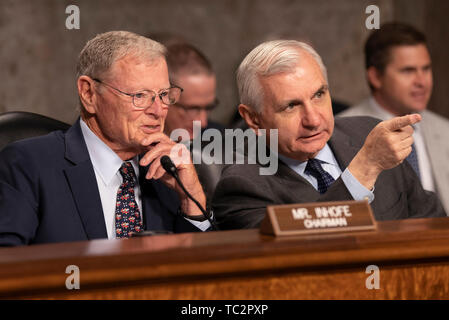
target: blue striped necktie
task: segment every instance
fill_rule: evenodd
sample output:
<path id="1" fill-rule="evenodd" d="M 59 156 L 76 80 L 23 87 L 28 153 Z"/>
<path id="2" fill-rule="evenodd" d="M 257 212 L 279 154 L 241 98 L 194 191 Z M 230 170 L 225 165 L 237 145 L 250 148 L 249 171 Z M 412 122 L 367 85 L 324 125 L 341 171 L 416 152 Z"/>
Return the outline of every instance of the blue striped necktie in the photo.
<path id="1" fill-rule="evenodd" d="M 412 146 L 412 150 L 411 152 L 406 159 L 412 167 L 416 173 L 419 178 L 420 178 L 420 172 L 418 159 L 415 145 L 413 142 Z"/>
<path id="2" fill-rule="evenodd" d="M 321 165 L 320 160 L 314 159 L 310 159 L 307 163 L 305 170 L 305 173 L 312 176 L 316 178 L 318 183 L 318 190 L 321 194 L 325 193 L 333 182 L 335 181 L 333 177 L 327 172 L 323 169 Z"/>

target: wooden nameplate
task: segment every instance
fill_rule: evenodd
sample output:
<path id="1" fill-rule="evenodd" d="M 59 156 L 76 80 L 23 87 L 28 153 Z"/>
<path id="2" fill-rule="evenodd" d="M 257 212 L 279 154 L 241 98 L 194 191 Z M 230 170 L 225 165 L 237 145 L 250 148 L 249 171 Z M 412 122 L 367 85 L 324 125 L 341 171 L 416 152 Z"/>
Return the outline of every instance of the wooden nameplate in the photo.
<path id="1" fill-rule="evenodd" d="M 376 224 L 371 208 L 367 200 L 362 201 L 349 201 L 321 202 L 268 206 L 267 213 L 261 224 L 260 233 L 267 234 L 278 236 L 283 236 L 324 233 L 375 230 Z"/>

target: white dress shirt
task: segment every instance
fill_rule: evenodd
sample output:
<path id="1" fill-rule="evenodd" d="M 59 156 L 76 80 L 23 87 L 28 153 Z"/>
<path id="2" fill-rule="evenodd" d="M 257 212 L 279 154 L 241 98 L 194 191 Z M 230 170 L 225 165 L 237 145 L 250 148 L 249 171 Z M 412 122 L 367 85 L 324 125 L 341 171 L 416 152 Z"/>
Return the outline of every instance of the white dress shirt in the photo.
<path id="1" fill-rule="evenodd" d="M 96 178 L 101 201 L 107 231 L 108 239 L 116 239 L 115 226 L 115 215 L 117 191 L 123 180 L 119 170 L 124 161 L 108 146 L 96 135 L 90 129 L 82 119 L 80 119 L 81 129 L 89 154 L 94 170 Z M 139 184 L 137 183 L 134 188 L 136 201 L 142 218 L 142 197 Z M 201 222 L 185 219 L 203 231 L 210 227 L 210 223 L 208 220 Z M 138 155 L 129 161 L 132 163 L 138 182 L 139 178 L 139 174 Z"/>
<path id="2" fill-rule="evenodd" d="M 422 130 L 419 122 L 413 125 L 414 130 L 413 137 L 417 156 L 421 182 L 424 189 L 426 190 L 435 192 L 435 187 L 430 160 L 424 140 Z M 396 116 L 387 111 L 378 104 L 374 97 L 370 97 L 369 102 L 372 108 L 376 110 L 379 115 L 381 120 L 388 120 Z"/>
<path id="3" fill-rule="evenodd" d="M 342 172 L 329 145 L 326 143 L 325 147 L 321 150 L 319 152 L 315 158 L 322 161 L 321 165 L 326 172 L 328 172 L 336 181 L 341 176 L 344 183 L 354 200 L 361 200 L 368 199 L 370 204 L 374 199 L 374 187 L 371 191 L 364 187 L 352 174 L 347 168 Z M 286 157 L 279 154 L 279 158 L 293 170 L 308 181 L 318 191 L 318 180 L 313 176 L 305 173 L 305 169 L 308 161 L 303 161 L 303 162 Z"/>
<path id="4" fill-rule="evenodd" d="M 96 135 L 90 129 L 83 120 L 80 120 L 81 128 L 95 173 L 102 206 L 107 231 L 108 239 L 116 239 L 115 226 L 115 216 L 117 191 L 123 180 L 119 170 L 124 161 L 108 146 Z M 138 182 L 134 188 L 136 201 L 142 218 L 142 206 L 140 188 Z M 139 174 L 138 160 L 137 156 L 130 161 L 132 164 L 138 180 Z"/>

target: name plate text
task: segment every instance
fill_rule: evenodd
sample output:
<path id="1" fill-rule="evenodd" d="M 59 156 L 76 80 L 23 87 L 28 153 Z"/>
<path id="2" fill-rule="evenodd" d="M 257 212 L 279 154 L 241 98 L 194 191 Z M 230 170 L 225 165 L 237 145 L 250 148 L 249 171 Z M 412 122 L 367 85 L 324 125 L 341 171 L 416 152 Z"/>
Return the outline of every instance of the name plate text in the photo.
<path id="1" fill-rule="evenodd" d="M 376 223 L 371 208 L 367 200 L 362 201 L 350 201 L 322 202 L 269 206 L 267 208 L 267 213 L 261 225 L 260 230 L 261 233 L 279 236 L 286 235 L 311 234 L 330 232 L 341 232 L 367 230 L 376 230 Z"/>

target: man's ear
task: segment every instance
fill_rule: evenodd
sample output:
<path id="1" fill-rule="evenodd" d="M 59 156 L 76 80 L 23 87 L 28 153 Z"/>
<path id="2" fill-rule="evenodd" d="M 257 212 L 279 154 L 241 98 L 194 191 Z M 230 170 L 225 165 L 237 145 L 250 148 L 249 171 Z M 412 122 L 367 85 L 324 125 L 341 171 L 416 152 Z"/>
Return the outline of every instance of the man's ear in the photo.
<path id="1" fill-rule="evenodd" d="M 260 124 L 259 113 L 253 110 L 254 109 L 244 104 L 240 104 L 238 108 L 239 112 L 241 116 L 245 121 L 248 126 L 255 131 L 256 134 L 258 134 L 258 129 L 260 129 Z"/>
<path id="2" fill-rule="evenodd" d="M 91 114 L 96 114 L 96 97 L 94 84 L 94 80 L 87 76 L 83 75 L 78 78 L 77 83 L 78 91 L 80 100 L 86 111 Z"/>
<path id="3" fill-rule="evenodd" d="M 380 71 L 373 66 L 372 66 L 367 69 L 367 79 L 368 81 L 374 89 L 378 90 L 379 89 L 382 87 L 382 76 Z"/>

